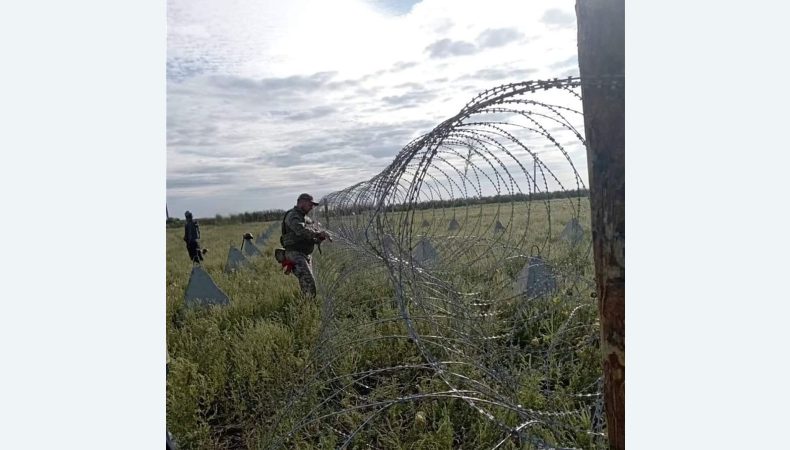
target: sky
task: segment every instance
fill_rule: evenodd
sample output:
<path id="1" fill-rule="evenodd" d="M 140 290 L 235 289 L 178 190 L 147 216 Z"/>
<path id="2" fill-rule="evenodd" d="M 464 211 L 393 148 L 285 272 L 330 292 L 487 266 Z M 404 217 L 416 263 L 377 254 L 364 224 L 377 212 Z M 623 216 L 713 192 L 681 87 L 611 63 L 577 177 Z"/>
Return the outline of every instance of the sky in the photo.
<path id="1" fill-rule="evenodd" d="M 179 217 L 188 209 L 198 217 L 292 207 L 301 191 L 319 197 L 373 177 L 388 165 L 403 146 L 455 114 L 480 91 L 505 83 L 577 75 L 575 0 L 524 1 L 392 0 L 167 0 L 167 204 L 170 215 Z"/>

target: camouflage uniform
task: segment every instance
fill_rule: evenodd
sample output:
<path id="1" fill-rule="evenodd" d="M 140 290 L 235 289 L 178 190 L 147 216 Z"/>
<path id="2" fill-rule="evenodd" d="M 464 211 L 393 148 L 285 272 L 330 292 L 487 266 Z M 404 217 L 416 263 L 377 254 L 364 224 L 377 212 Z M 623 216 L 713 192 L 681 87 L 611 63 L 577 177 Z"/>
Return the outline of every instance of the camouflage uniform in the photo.
<path id="1" fill-rule="evenodd" d="M 293 273 L 298 279 L 302 294 L 310 296 L 316 296 L 316 287 L 312 267 L 310 254 L 313 252 L 315 245 L 319 238 L 319 233 L 315 227 L 313 222 L 299 207 L 295 207 L 286 213 L 282 225 L 282 234 L 280 241 L 285 250 L 285 257 L 294 263 Z"/>

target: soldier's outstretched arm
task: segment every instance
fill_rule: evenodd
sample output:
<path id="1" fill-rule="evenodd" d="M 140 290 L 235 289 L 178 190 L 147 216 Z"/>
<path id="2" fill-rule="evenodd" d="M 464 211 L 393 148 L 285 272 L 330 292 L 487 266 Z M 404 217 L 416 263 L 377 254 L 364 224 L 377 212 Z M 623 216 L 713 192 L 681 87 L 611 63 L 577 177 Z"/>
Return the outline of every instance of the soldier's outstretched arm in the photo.
<path id="1" fill-rule="evenodd" d="M 301 221 L 299 217 L 295 214 L 289 214 L 286 219 L 286 223 L 288 227 L 296 234 L 301 237 L 309 239 L 313 239 L 317 237 L 317 233 L 307 228 L 305 222 Z"/>

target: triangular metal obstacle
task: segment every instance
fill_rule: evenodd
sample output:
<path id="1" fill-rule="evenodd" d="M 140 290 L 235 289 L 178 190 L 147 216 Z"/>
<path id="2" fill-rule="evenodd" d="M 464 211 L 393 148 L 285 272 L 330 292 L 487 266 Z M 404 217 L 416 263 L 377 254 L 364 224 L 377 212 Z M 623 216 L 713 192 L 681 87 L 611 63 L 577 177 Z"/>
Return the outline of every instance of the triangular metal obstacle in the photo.
<path id="1" fill-rule="evenodd" d="M 414 249 L 412 256 L 415 262 L 424 265 L 430 265 L 436 263 L 438 260 L 438 254 L 427 238 L 423 237 L 417 244 Z"/>
<path id="2" fill-rule="evenodd" d="M 260 234 L 258 238 L 256 240 L 256 244 L 261 245 L 265 245 L 265 244 L 269 237 L 269 235 L 267 231 L 264 231 L 264 232 Z"/>
<path id="3" fill-rule="evenodd" d="M 397 245 L 395 239 L 389 234 L 383 234 L 381 241 L 382 250 L 389 254 L 395 253 L 397 249 Z"/>
<path id="4" fill-rule="evenodd" d="M 258 248 L 254 245 L 251 239 L 245 239 L 242 245 L 242 249 L 243 253 L 247 256 L 262 256 L 262 254 Z"/>
<path id="5" fill-rule="evenodd" d="M 396 247 L 394 238 L 388 233 L 378 233 L 373 229 L 363 230 L 347 229 L 347 235 L 355 235 L 359 236 L 359 239 L 367 244 L 375 251 L 379 253 L 392 253 Z"/>
<path id="6" fill-rule="evenodd" d="M 225 273 L 229 273 L 234 271 L 244 266 L 247 262 L 247 260 L 244 256 L 239 250 L 232 246 L 229 249 L 226 265 L 224 271 Z"/>
<path id="7" fill-rule="evenodd" d="M 556 289 L 556 280 L 549 265 L 540 256 L 530 256 L 525 266 L 519 273 L 514 283 L 517 294 L 526 294 L 526 298 L 535 298 L 550 293 Z"/>
<path id="8" fill-rule="evenodd" d="M 184 301 L 186 306 L 189 307 L 215 305 L 227 305 L 231 302 L 228 297 L 214 282 L 206 271 L 201 266 L 197 265 L 192 268 L 186 291 Z"/>
<path id="9" fill-rule="evenodd" d="M 457 230 L 461 227 L 460 226 L 458 222 L 455 217 L 453 217 L 448 226 L 448 230 Z"/>
<path id="10" fill-rule="evenodd" d="M 584 230 L 576 218 L 572 218 L 570 222 L 568 222 L 560 235 L 560 238 L 568 242 L 572 245 L 577 245 L 584 237 Z"/>
<path id="11" fill-rule="evenodd" d="M 499 220 L 497 220 L 495 224 L 494 231 L 495 232 L 504 232 L 505 230 L 505 228 Z"/>

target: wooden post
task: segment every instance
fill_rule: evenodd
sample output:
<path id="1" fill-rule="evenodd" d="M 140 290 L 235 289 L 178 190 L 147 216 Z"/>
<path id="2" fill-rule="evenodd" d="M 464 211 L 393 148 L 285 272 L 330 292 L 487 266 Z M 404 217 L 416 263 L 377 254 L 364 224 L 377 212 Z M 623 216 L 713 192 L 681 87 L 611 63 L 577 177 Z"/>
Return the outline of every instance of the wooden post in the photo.
<path id="1" fill-rule="evenodd" d="M 605 80 L 600 86 L 591 82 L 599 77 L 624 76 L 624 0 L 577 0 L 576 7 L 578 30 L 578 55 L 581 79 L 589 178 L 594 259 L 601 329 L 601 348 L 603 361 L 604 391 L 608 439 L 612 449 L 620 450 L 625 448 L 624 416 L 625 378 L 625 304 L 625 264 L 624 260 L 625 222 L 624 209 L 625 193 L 624 116 L 624 80 L 614 88 Z"/>

